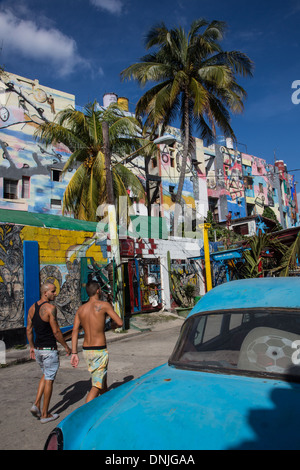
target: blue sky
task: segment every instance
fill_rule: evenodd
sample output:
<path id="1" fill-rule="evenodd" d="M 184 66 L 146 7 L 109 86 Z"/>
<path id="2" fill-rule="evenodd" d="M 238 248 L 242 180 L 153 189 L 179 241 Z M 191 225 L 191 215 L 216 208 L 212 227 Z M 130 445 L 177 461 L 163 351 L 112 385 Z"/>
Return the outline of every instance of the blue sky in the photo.
<path id="1" fill-rule="evenodd" d="M 266 159 L 269 164 L 274 162 L 274 150 L 278 159 L 283 159 L 287 164 L 289 171 L 300 168 L 299 130 L 300 106 L 292 103 L 292 83 L 300 78 L 300 0 L 172 0 L 0 0 L 0 64 L 4 65 L 6 70 L 32 79 L 37 78 L 41 84 L 75 94 L 77 105 L 83 105 L 95 99 L 102 103 L 103 94 L 109 92 L 128 97 L 131 111 L 143 92 L 135 82 L 120 82 L 120 72 L 145 54 L 144 43 L 145 34 L 153 25 L 162 21 L 169 27 L 181 25 L 188 30 L 193 20 L 202 17 L 211 20 L 217 19 L 227 22 L 228 30 L 222 45 L 224 50 L 239 50 L 245 52 L 255 63 L 254 78 L 238 80 L 249 93 L 243 115 L 233 116 L 232 124 L 242 151 Z M 300 183 L 300 170 L 295 173 Z"/>

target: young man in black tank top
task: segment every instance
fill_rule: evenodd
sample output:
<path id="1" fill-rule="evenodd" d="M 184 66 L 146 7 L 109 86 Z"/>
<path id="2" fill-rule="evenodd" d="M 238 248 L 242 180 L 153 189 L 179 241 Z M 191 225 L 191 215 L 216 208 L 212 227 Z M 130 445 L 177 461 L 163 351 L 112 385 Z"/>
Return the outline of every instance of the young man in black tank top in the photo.
<path id="1" fill-rule="evenodd" d="M 56 307 L 48 302 L 55 300 L 56 292 L 56 287 L 51 283 L 47 283 L 41 286 L 41 299 L 30 307 L 28 312 L 27 331 L 27 336 L 30 348 L 30 358 L 36 360 L 43 371 L 43 375 L 39 383 L 36 399 L 34 404 L 30 410 L 32 414 L 40 419 L 41 423 L 46 423 L 58 418 L 59 414 L 49 414 L 48 410 L 53 388 L 53 384 L 59 365 L 59 361 L 57 347 L 57 340 L 65 348 L 67 355 L 70 355 L 71 351 L 64 338 L 58 325 L 56 316 L 57 312 Z M 43 396 L 44 398 L 42 412 L 41 409 L 41 402 Z M 35 340 L 33 340 L 33 329 L 35 332 Z"/>

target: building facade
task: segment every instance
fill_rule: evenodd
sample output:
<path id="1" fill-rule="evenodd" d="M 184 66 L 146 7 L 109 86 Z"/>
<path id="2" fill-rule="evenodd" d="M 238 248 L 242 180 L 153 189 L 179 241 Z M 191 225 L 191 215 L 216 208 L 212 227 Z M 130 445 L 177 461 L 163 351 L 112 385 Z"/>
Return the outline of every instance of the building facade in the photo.
<path id="1" fill-rule="evenodd" d="M 283 161 L 276 161 L 274 165 L 267 163 L 264 159 L 241 152 L 233 148 L 232 142 L 228 141 L 227 146 L 215 145 L 209 149 L 208 164 L 206 168 L 207 178 L 207 186 L 209 210 L 211 211 L 216 222 L 225 222 L 230 214 L 232 219 L 236 219 L 259 215 L 263 214 L 265 208 L 268 207 L 272 209 L 279 223 L 285 228 L 293 227 L 299 224 L 299 220 L 296 185 L 294 176 L 288 174 L 286 166 Z"/>
<path id="2" fill-rule="evenodd" d="M 56 113 L 69 106 L 75 106 L 75 96 L 70 94 L 55 90 L 39 84 L 38 80 L 32 80 L 9 73 L 3 73 L 0 78 L 0 208 L 6 209 L 21 210 L 39 213 L 62 214 L 62 201 L 65 188 L 72 173 L 62 174 L 64 165 L 70 155 L 70 150 L 61 144 L 45 147 L 35 139 L 34 134 L 40 124 L 54 119 Z"/>

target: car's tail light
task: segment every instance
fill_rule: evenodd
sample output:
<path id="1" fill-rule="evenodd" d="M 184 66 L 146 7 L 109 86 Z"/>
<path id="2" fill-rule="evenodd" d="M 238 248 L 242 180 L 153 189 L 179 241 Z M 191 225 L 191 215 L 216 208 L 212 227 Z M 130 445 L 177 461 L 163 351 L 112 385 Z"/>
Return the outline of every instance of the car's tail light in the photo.
<path id="1" fill-rule="evenodd" d="M 63 450 L 63 436 L 62 432 L 59 428 L 55 428 L 49 435 L 44 447 L 44 450 Z"/>

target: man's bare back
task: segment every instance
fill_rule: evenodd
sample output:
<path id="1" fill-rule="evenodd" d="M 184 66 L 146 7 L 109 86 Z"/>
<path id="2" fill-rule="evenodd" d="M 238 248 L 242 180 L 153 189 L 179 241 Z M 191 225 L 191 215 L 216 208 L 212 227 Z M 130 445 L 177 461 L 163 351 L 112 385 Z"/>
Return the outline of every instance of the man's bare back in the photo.
<path id="1" fill-rule="evenodd" d="M 123 321 L 112 308 L 111 304 L 100 300 L 101 290 L 99 285 L 91 280 L 90 285 L 87 285 L 87 292 L 89 296 L 89 301 L 81 306 L 77 311 L 74 319 L 72 337 L 72 352 L 71 363 L 73 367 L 77 367 L 79 362 L 77 351 L 79 329 L 82 327 L 84 331 L 84 340 L 83 347 L 92 348 L 102 347 L 106 345 L 105 328 L 105 322 L 107 314 L 112 319 L 114 328 L 123 326 Z"/>
<path id="2" fill-rule="evenodd" d="M 114 328 L 123 326 L 123 321 L 117 314 L 109 303 L 100 300 L 101 290 L 99 284 L 95 281 L 88 281 L 86 288 L 89 297 L 89 301 L 77 310 L 74 320 L 72 336 L 72 348 L 71 365 L 76 368 L 79 364 L 78 351 L 78 336 L 81 325 L 84 331 L 83 353 L 87 362 L 88 369 L 91 373 L 92 377 L 92 386 L 86 398 L 86 402 L 90 401 L 106 391 L 107 389 L 107 375 L 108 353 L 106 348 L 105 327 L 105 322 L 107 314 L 111 318 L 114 324 Z"/>
<path id="3" fill-rule="evenodd" d="M 118 315 L 114 311 L 109 303 L 107 302 L 91 299 L 88 302 L 80 307 L 77 312 L 79 321 L 84 331 L 84 340 L 83 347 L 97 347 L 106 345 L 105 330 L 105 326 L 106 316 L 109 315 L 115 322 L 119 320 Z"/>

